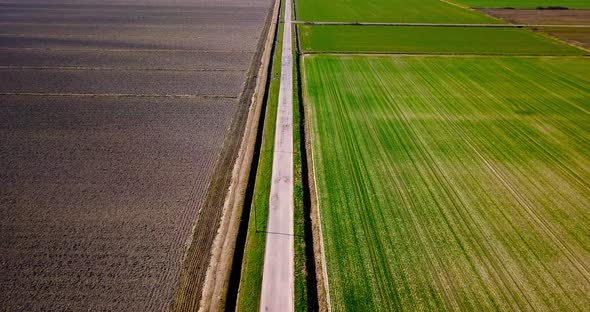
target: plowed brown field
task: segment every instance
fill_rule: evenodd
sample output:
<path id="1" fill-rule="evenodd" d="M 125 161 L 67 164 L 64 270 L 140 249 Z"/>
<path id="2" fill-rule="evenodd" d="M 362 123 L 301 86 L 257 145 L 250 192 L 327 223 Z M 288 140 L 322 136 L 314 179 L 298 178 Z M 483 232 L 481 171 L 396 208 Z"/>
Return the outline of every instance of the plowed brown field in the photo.
<path id="1" fill-rule="evenodd" d="M 210 255 L 209 251 L 221 216 L 221 204 L 202 209 L 212 184 L 221 183 L 215 164 L 233 159 L 227 146 L 235 145 L 249 100 L 245 91 L 271 2 L 266 0 L 242 1 L 142 1 L 79 1 L 75 3 L 0 0 L 0 216 L 0 307 L 7 311 L 76 310 L 161 311 L 170 307 L 190 242 L 198 244 L 195 291 L 200 292 Z M 217 193 L 216 203 L 222 202 L 222 193 Z"/>

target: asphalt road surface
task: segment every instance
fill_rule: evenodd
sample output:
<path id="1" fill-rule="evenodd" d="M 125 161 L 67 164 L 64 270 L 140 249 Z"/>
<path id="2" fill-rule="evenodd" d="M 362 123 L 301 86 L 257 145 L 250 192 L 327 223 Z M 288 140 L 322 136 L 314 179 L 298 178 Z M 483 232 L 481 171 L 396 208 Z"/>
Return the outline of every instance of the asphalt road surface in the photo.
<path id="1" fill-rule="evenodd" d="M 222 209 L 200 212 L 217 161 L 227 139 L 240 134 L 227 131 L 241 107 L 240 98 L 272 3 L 268 0 L 145 0 L 141 1 L 121 0 L 0 0 L 0 306 L 2 311 L 64 311 L 68 310 L 163 311 L 169 307 L 178 281 L 185 253 L 195 227 L 206 227 L 203 237 L 194 237 L 210 247 Z M 210 250 L 204 248 L 199 274 L 204 278 Z M 203 219 L 216 220 L 206 226 L 197 222 Z M 202 213 L 214 214 L 210 218 L 201 218 Z"/>
<path id="2" fill-rule="evenodd" d="M 269 204 L 269 216 L 267 230 L 260 311 L 294 311 L 294 236 L 293 223 L 294 206 L 293 187 L 293 82 L 292 34 L 291 19 L 291 1 L 286 1 L 282 52 L 281 61 L 281 74 L 277 120 L 275 131 L 275 136 L 273 166 Z"/>

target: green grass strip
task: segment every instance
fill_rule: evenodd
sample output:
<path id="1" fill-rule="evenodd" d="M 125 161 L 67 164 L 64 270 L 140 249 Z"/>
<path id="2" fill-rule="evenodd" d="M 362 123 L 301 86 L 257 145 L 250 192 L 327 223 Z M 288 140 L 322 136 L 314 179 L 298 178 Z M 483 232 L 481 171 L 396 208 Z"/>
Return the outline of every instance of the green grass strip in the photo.
<path id="1" fill-rule="evenodd" d="M 301 39 L 303 51 L 312 52 L 344 52 L 377 53 L 474 54 L 507 55 L 583 55 L 585 51 L 559 42 L 523 29 L 513 28 L 463 27 L 420 27 L 416 26 L 406 27 L 362 26 L 305 25 L 301 27 Z"/>

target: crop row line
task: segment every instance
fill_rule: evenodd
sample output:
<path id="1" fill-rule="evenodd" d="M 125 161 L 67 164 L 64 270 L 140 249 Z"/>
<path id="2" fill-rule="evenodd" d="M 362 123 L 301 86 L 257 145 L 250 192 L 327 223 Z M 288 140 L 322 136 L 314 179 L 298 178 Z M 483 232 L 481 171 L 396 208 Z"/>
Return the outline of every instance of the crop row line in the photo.
<path id="1" fill-rule="evenodd" d="M 562 55 L 528 54 L 515 54 L 501 53 L 497 54 L 489 53 L 480 53 L 476 54 L 470 53 L 425 52 L 359 52 L 337 51 L 301 51 L 302 56 L 313 55 L 345 56 L 369 56 L 373 57 L 384 56 L 398 56 L 402 57 L 407 56 L 412 56 L 419 57 L 424 56 L 447 57 L 485 57 L 489 58 L 508 57 L 537 58 L 586 58 L 590 57 L 590 54 L 578 55 Z"/>
<path id="2" fill-rule="evenodd" d="M 590 25 L 578 24 L 504 24 L 493 24 L 471 23 L 421 23 L 387 22 L 343 22 L 321 21 L 294 21 L 295 24 L 314 25 L 355 26 L 378 26 L 401 27 L 472 27 L 495 28 L 513 28 L 536 27 L 560 27 L 583 28 L 590 28 Z"/>
<path id="3" fill-rule="evenodd" d="M 196 68 L 192 69 L 190 68 L 167 68 L 157 67 L 153 68 L 147 67 L 122 67 L 100 66 L 34 66 L 26 65 L 22 66 L 12 65 L 0 65 L 0 69 L 12 69 L 35 70 L 81 70 L 104 71 L 160 71 L 183 72 L 245 72 L 245 69 L 233 68 Z"/>
<path id="4" fill-rule="evenodd" d="M 230 99 L 237 99 L 239 96 L 225 95 L 203 94 L 137 94 L 115 93 L 53 93 L 31 92 L 2 92 L 0 96 L 30 96 L 53 97 L 109 97 L 132 98 L 202 98 L 207 98 Z"/>

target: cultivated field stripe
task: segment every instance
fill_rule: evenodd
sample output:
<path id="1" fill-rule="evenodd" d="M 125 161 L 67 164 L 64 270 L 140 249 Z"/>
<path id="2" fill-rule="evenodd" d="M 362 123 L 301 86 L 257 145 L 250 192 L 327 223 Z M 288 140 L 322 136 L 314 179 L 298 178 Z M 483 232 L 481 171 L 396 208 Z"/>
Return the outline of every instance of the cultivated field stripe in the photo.
<path id="1" fill-rule="evenodd" d="M 307 56 L 305 63 L 308 100 L 311 110 L 315 170 L 320 201 L 332 307 L 336 310 L 390 310 L 402 308 L 468 310 L 495 308 L 501 310 L 581 310 L 590 303 L 585 295 L 590 287 L 587 269 L 590 262 L 589 207 L 590 149 L 589 78 L 584 75 L 589 66 L 584 58 L 484 58 Z"/>
<path id="2" fill-rule="evenodd" d="M 300 29 L 302 50 L 307 53 L 319 52 L 328 53 L 370 53 L 457 54 L 508 55 L 558 55 L 563 56 L 588 54 L 585 50 L 565 44 L 554 39 L 534 33 L 528 30 L 511 27 L 454 27 L 404 26 L 388 27 L 367 25 L 363 26 L 351 25 L 301 25 Z"/>

